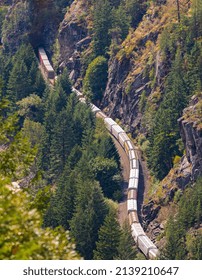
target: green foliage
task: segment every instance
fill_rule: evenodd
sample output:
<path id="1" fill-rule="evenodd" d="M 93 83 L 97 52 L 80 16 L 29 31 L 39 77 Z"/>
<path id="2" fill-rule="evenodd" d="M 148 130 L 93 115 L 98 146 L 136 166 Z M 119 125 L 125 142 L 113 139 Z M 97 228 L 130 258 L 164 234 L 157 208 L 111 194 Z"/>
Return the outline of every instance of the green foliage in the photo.
<path id="1" fill-rule="evenodd" d="M 146 5 L 145 5 L 144 1 L 138 0 L 125 0 L 125 6 L 126 12 L 129 16 L 130 17 L 131 25 L 134 28 L 136 28 L 138 24 L 141 20 L 144 13 L 146 9 Z"/>
<path id="2" fill-rule="evenodd" d="M 80 259 L 74 248 L 74 244 L 69 239 L 69 234 L 61 229 L 56 230 L 46 229 L 41 229 L 40 215 L 38 213 L 35 209 L 29 209 L 30 201 L 28 197 L 21 191 L 13 193 L 4 186 L 0 185 L 1 191 L 0 199 L 1 203 L 0 214 L 0 259 L 30 260 L 57 259 Z"/>
<path id="3" fill-rule="evenodd" d="M 110 159 L 114 159 L 116 162 L 119 168 L 120 168 L 120 158 L 115 145 L 106 128 L 103 120 L 99 118 L 97 118 L 96 121 L 96 125 L 95 130 L 94 139 L 92 147 L 92 150 L 96 150 L 98 156 Z"/>
<path id="4" fill-rule="evenodd" d="M 200 38 L 198 37 L 202 36 L 202 2 L 199 0 L 193 0 L 192 7 L 192 20 L 193 28 L 192 30 L 195 36 L 195 38 Z"/>
<path id="5" fill-rule="evenodd" d="M 50 200 L 52 192 L 51 193 L 51 188 L 50 186 L 46 186 L 46 187 L 39 189 L 35 197 L 34 196 L 34 200 L 31 204 L 32 208 L 35 208 L 39 212 L 41 216 L 43 216 L 47 210 L 50 204 Z"/>
<path id="6" fill-rule="evenodd" d="M 58 88 L 63 90 L 66 94 L 68 96 L 72 91 L 71 83 L 69 79 L 69 74 L 66 68 L 65 69 L 62 74 L 58 76 L 56 84 L 56 92 Z"/>
<path id="7" fill-rule="evenodd" d="M 75 212 L 72 219 L 70 223 L 71 227 L 71 232 L 76 242 L 76 247 L 79 253 L 86 259 L 92 259 L 92 253 L 95 248 L 95 243 L 98 238 L 98 231 L 104 220 L 107 210 L 104 200 L 104 197 L 102 193 L 98 183 L 93 181 L 86 180 L 84 181 L 79 181 L 77 186 L 78 190 L 78 194 L 76 200 L 76 207 Z"/>
<path id="8" fill-rule="evenodd" d="M 126 12 L 125 6 L 122 4 L 117 8 L 115 9 L 114 7 L 112 10 L 112 27 L 110 31 L 111 36 L 114 41 L 116 38 L 117 43 L 121 43 L 121 41 L 125 39 L 128 33 L 130 25 L 130 21 L 128 16 Z"/>
<path id="9" fill-rule="evenodd" d="M 12 103 L 13 110 L 17 109 L 15 103 L 20 100 L 27 97 L 31 94 L 36 93 L 29 99 L 26 100 L 30 102 L 36 100 L 35 94 L 41 97 L 45 88 L 45 84 L 39 71 L 35 55 L 32 48 L 29 44 L 27 45 L 22 45 L 18 50 L 14 56 L 10 61 L 10 69 L 7 87 L 7 96 Z M 25 103 L 27 102 L 22 102 Z"/>
<path id="10" fill-rule="evenodd" d="M 42 121 L 43 117 L 43 108 L 42 99 L 38 96 L 34 94 L 32 94 L 22 99 L 16 103 L 18 106 L 19 107 L 18 114 L 23 117 L 29 119 L 33 121 Z"/>
<path id="11" fill-rule="evenodd" d="M 47 208 L 44 214 L 44 221 L 43 225 L 46 227 L 50 227 L 54 228 L 58 226 L 63 226 L 63 228 L 67 229 L 71 228 L 70 227 L 69 223 L 72 218 L 75 208 L 75 197 L 77 192 L 75 178 L 75 173 L 69 174 L 70 172 L 69 170 L 65 170 L 62 175 L 57 187 L 55 194 L 51 196 L 50 200 L 50 204 Z"/>
<path id="12" fill-rule="evenodd" d="M 29 143 L 28 139 L 23 137 L 22 133 L 17 131 L 17 125 L 18 120 L 15 114 L 10 116 L 11 117 L 4 118 L 2 114 L 0 116 L 0 127 L 1 133 L 0 140 L 0 144 L 3 148 L 0 150 L 1 156 L 0 167 L 0 171 L 1 179 L 4 177 L 8 177 L 12 176 L 14 178 L 21 178 L 26 175 L 35 158 L 36 153 L 36 149 L 31 148 L 30 141 Z M 0 104 L 0 111 L 2 112 L 6 107 L 7 111 L 9 107 L 7 100 L 3 100 Z"/>
<path id="13" fill-rule="evenodd" d="M 33 147 L 37 145 L 38 146 L 41 142 L 42 137 L 44 132 L 44 128 L 41 123 L 32 121 L 28 119 L 25 119 L 23 126 L 21 131 L 23 136 L 28 138 L 31 145 Z"/>
<path id="14" fill-rule="evenodd" d="M 61 96 L 56 96 L 55 94 L 51 93 L 47 100 L 48 110 L 45 115 L 45 128 L 46 130 L 43 136 L 42 145 L 40 151 L 39 164 L 44 170 L 48 170 L 47 174 L 49 178 L 54 181 L 63 171 L 66 164 L 67 157 L 70 155 L 71 151 L 76 144 L 84 146 L 85 140 L 88 147 L 91 138 L 90 135 L 92 133 L 94 125 L 94 117 L 90 109 L 87 105 L 79 103 L 75 95 L 70 95 L 67 99 L 66 103 L 60 103 Z M 61 106 L 58 106 L 59 102 Z M 56 113 L 59 109 L 59 111 L 56 115 Z M 52 108 L 52 110 L 48 109 Z"/>
<path id="15" fill-rule="evenodd" d="M 188 254 L 188 258 L 194 260 L 201 260 L 202 258 L 202 234 L 200 232 L 196 232 L 196 231 L 190 234 L 187 234 L 186 241 L 186 245 L 189 253 Z"/>
<path id="16" fill-rule="evenodd" d="M 115 259 L 118 254 L 118 249 L 121 232 L 121 230 L 118 222 L 116 218 L 116 214 L 114 211 L 110 211 L 108 215 L 106 217 L 104 221 L 104 223 L 101 227 L 99 231 L 99 237 L 97 242 L 96 243 L 96 249 L 94 252 L 94 259 L 97 260 L 111 260 Z"/>
<path id="17" fill-rule="evenodd" d="M 14 103 L 19 100 L 28 96 L 33 91 L 31 87 L 31 81 L 28 76 L 28 70 L 25 63 L 22 61 L 18 63 L 18 62 L 15 63 L 10 74 L 8 85 L 7 93 L 10 100 Z"/>
<path id="18" fill-rule="evenodd" d="M 183 228 L 182 228 L 180 224 L 176 223 L 172 217 L 171 216 L 167 223 L 166 237 L 167 241 L 166 247 L 165 251 L 166 251 L 165 255 L 166 259 L 171 259 L 169 260 L 178 259 L 185 259 L 186 253 L 187 255 L 186 249 L 184 245 L 184 237 L 185 233 Z"/>
<path id="19" fill-rule="evenodd" d="M 115 258 L 115 259 L 122 260 L 134 260 L 136 257 L 137 252 L 134 247 L 134 240 L 131 234 L 131 228 L 128 223 L 124 223 L 123 228 L 122 226 L 121 232 L 119 244 L 118 249 L 118 254 Z"/>
<path id="20" fill-rule="evenodd" d="M 152 114 L 153 121 L 149 129 L 149 137 L 150 147 L 147 153 L 149 166 L 154 174 L 159 179 L 163 179 L 172 167 L 175 156 L 181 156 L 183 151 L 182 145 L 179 145 L 180 133 L 177 120 L 179 119 L 191 96 L 196 93 L 198 85 L 201 85 L 201 81 L 202 77 L 201 72 L 201 46 L 199 42 L 193 40 L 193 35 L 191 32 L 191 24 L 189 19 L 185 19 L 182 25 L 178 26 L 175 24 L 172 25 L 172 33 L 170 29 L 168 33 L 164 33 L 163 38 L 162 48 L 167 59 L 168 63 L 172 64 L 168 75 L 165 82 L 165 90 L 163 99 L 156 113 Z M 165 39 L 164 34 L 168 34 L 169 38 Z M 146 110 L 148 111 L 147 105 Z"/>
<path id="21" fill-rule="evenodd" d="M 1 7 L 0 8 L 0 37 L 1 39 L 1 35 L 3 22 L 5 18 L 6 14 L 8 10 L 8 7 L 7 6 L 3 6 Z"/>
<path id="22" fill-rule="evenodd" d="M 69 155 L 72 148 L 73 148 L 74 142 L 74 138 L 72 125 L 70 121 L 71 119 L 71 115 L 66 110 L 62 110 L 57 116 L 57 117 L 53 126 L 53 133 L 51 141 L 50 154 L 50 161 L 51 177 L 55 178 L 59 176 L 64 169 L 68 155 Z"/>
<path id="23" fill-rule="evenodd" d="M 108 68 L 107 61 L 104 57 L 100 56 L 98 56 L 90 63 L 86 72 L 86 73 L 83 84 L 84 93 L 92 100 L 92 102 L 101 100 L 106 87 L 107 79 L 107 70 Z"/>
<path id="24" fill-rule="evenodd" d="M 52 230 L 41 228 L 41 218 L 38 212 L 33 208 L 30 197 L 21 190 L 15 190 L 11 184 L 11 180 L 20 179 L 24 177 L 30 170 L 36 155 L 35 149 L 31 148 L 28 140 L 23 137 L 23 133 L 16 131 L 17 120 L 16 115 L 4 118 L 2 114 L 3 110 L 8 109 L 8 102 L 4 100 L 0 104 L 0 108 L 1 112 L 0 117 L 0 124 L 1 134 L 0 141 L 1 147 L 0 152 L 1 156 L 0 167 L 0 245 L 0 259 L 19 259 L 23 260 L 38 259 L 78 259 L 80 258 L 76 252 L 75 253 L 74 245 L 69 239 L 69 234 L 61 229 Z M 35 202 L 40 211 L 44 212 L 44 203 L 47 203 L 48 197 L 43 196 L 43 200 L 36 198 Z"/>
<path id="25" fill-rule="evenodd" d="M 16 9 L 12 9 L 12 13 L 3 21 L 2 31 L 2 35 L 4 48 L 7 53 L 12 54 L 16 51 L 19 46 L 23 44 L 28 44 L 28 36 L 31 27 L 31 23 L 29 13 L 29 3 L 26 1 L 22 1 L 17 4 L 15 8 Z"/>
<path id="26" fill-rule="evenodd" d="M 145 5 L 142 1 L 138 0 L 115 1 L 107 0 L 102 1 L 98 0 L 94 1 L 93 24 L 93 49 L 95 56 L 106 56 L 108 52 L 111 42 L 112 44 L 111 49 L 115 47 L 115 45 L 120 44 L 122 40 L 126 38 L 130 26 L 134 28 L 138 25 L 145 11 Z"/>
<path id="27" fill-rule="evenodd" d="M 192 188 L 190 187 L 186 189 L 179 202 L 179 209 L 177 214 L 174 218 L 170 217 L 166 227 L 166 238 L 167 242 L 163 256 L 167 259 L 201 259 L 201 252 L 200 254 L 202 236 L 201 235 L 200 230 L 196 230 L 200 225 L 202 221 L 202 178 L 200 177 Z M 195 230 L 192 229 L 195 228 Z"/>
<path id="28" fill-rule="evenodd" d="M 111 29 L 112 25 L 112 21 L 111 10 L 112 8 L 110 3 L 109 0 L 97 0 L 95 3 L 94 7 L 93 20 L 93 32 L 94 30 L 93 39 L 93 46 L 94 52 L 96 56 L 102 56 L 106 54 L 111 42 L 111 38 L 109 34 L 109 30 Z"/>
<path id="29" fill-rule="evenodd" d="M 90 163 L 92 171 L 95 175 L 96 180 L 98 180 L 105 196 L 109 198 L 112 198 L 114 192 L 121 188 L 118 181 L 117 183 L 116 179 L 116 176 L 114 176 L 118 174 L 118 167 L 116 163 L 113 159 L 109 159 L 101 157 L 96 157 L 90 161 Z"/>

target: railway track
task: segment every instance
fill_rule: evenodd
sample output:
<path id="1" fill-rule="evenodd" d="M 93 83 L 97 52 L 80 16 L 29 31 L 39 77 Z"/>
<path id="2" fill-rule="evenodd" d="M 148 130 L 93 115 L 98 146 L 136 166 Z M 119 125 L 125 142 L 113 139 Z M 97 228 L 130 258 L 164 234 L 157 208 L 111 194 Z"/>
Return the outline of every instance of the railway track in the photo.
<path id="1" fill-rule="evenodd" d="M 127 193 L 127 213 L 131 229 L 131 233 L 138 247 L 148 259 L 153 259 L 158 258 L 159 252 L 156 246 L 148 237 L 145 233 L 139 221 L 137 211 L 138 186 L 139 178 L 139 165 L 138 156 L 135 148 L 133 142 L 129 138 L 125 132 L 114 120 L 110 118 L 106 115 L 97 107 L 94 104 L 90 103 L 91 110 L 95 113 L 96 117 L 102 118 L 108 131 L 116 140 L 120 144 L 126 155 L 129 161 L 129 177 Z M 43 48 L 39 48 L 39 59 L 41 67 L 40 69 L 43 69 L 44 73 L 49 81 L 53 85 L 56 79 L 54 71 Z M 76 94 L 80 101 L 85 103 L 86 101 L 82 93 L 73 87 L 72 91 Z"/>

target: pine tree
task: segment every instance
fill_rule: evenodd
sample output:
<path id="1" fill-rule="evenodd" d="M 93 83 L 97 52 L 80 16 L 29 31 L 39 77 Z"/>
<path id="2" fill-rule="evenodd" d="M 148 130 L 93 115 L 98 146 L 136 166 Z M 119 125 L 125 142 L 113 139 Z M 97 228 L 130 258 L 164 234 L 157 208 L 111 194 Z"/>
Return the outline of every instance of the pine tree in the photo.
<path id="1" fill-rule="evenodd" d="M 51 198 L 50 200 L 50 204 L 45 213 L 44 217 L 44 221 L 43 225 L 46 227 L 50 227 L 54 228 L 60 226 L 61 226 L 66 229 L 70 228 L 69 222 L 72 218 L 74 211 L 75 207 L 76 185 L 75 179 L 75 175 L 74 171 L 70 176 L 69 174 L 69 170 L 65 171 L 67 172 L 64 171 L 60 179 L 57 187 L 56 192 Z"/>
<path id="2" fill-rule="evenodd" d="M 102 119 L 97 118 L 96 121 L 96 126 L 94 136 L 94 140 L 92 145 L 91 146 L 92 150 L 95 150 L 97 155 L 98 156 L 110 159 L 114 159 L 116 162 L 119 168 L 120 168 L 120 159 L 119 154 L 114 143 L 112 139 L 108 133 L 104 123 Z"/>
<path id="3" fill-rule="evenodd" d="M 41 97 L 42 97 L 46 87 L 44 80 L 40 72 L 41 71 L 37 71 L 36 76 L 34 87 L 35 91 L 37 94 L 38 95 Z"/>
<path id="4" fill-rule="evenodd" d="M 70 154 L 71 150 L 75 144 L 74 139 L 74 132 L 72 126 L 71 120 L 71 116 L 67 110 L 63 109 L 56 117 L 53 129 L 53 133 L 51 141 L 50 156 L 50 167 L 51 175 L 52 179 L 56 179 L 63 171 L 66 163 L 67 158 Z"/>
<path id="5" fill-rule="evenodd" d="M 158 179 L 163 179 L 167 174 L 173 165 L 172 161 L 175 156 L 180 154 L 179 148 L 176 141 L 180 138 L 179 126 L 177 121 L 186 105 L 187 105 L 189 93 L 190 93 L 187 81 L 185 80 L 185 76 L 182 75 L 183 71 L 182 61 L 181 56 L 182 54 L 180 49 L 178 49 L 172 69 L 170 73 L 167 78 L 166 85 L 166 92 L 163 100 L 159 107 L 155 117 L 155 125 L 151 131 L 149 141 L 150 139 L 150 149 L 148 150 L 149 160 L 148 162 L 153 171 L 155 175 Z"/>
<path id="6" fill-rule="evenodd" d="M 93 46 L 95 55 L 97 56 L 106 54 L 109 46 L 111 42 L 111 38 L 109 34 L 109 30 L 110 30 L 112 25 L 111 12 L 111 6 L 109 1 L 107 0 L 97 0 L 94 7 L 93 24 L 93 29 L 94 33 L 93 40 Z"/>
<path id="7" fill-rule="evenodd" d="M 67 104 L 68 98 L 67 94 L 66 93 L 63 89 L 61 85 L 59 83 L 54 92 L 55 96 L 55 107 L 57 112 L 59 112 L 65 108 Z"/>
<path id="8" fill-rule="evenodd" d="M 112 27 L 110 31 L 111 34 L 114 41 L 115 40 L 115 38 L 117 43 L 121 43 L 121 41 L 125 39 L 128 33 L 130 25 L 130 19 L 128 15 L 127 16 L 125 6 L 126 5 L 122 4 L 116 9 L 112 8 Z"/>
<path id="9" fill-rule="evenodd" d="M 71 232 L 74 238 L 76 243 L 76 247 L 79 253 L 86 259 L 92 259 L 93 253 L 94 248 L 95 250 L 95 244 L 98 238 L 98 231 L 104 220 L 107 210 L 104 200 L 104 197 L 99 186 L 97 182 L 87 179 L 84 181 L 80 179 L 77 186 L 78 193 L 76 201 L 76 207 L 75 212 L 72 219 L 70 223 L 71 228 Z"/>
<path id="10" fill-rule="evenodd" d="M 45 110 L 44 117 L 44 129 L 45 127 L 42 137 L 41 144 L 39 148 L 39 153 L 37 163 L 39 169 L 45 171 L 44 175 L 46 179 L 50 180 L 49 172 L 50 168 L 50 160 L 52 137 L 53 139 L 54 126 L 56 118 L 57 112 L 56 114 L 55 101 L 55 97 L 53 92 L 52 90 L 51 92 L 49 88 L 47 88 L 44 95 Z"/>
<path id="11" fill-rule="evenodd" d="M 18 63 L 15 63 L 10 73 L 8 84 L 7 94 L 10 100 L 14 103 L 19 100 L 20 100 L 25 97 L 27 97 L 31 92 L 32 94 L 31 80 L 30 82 L 28 70 L 25 63 L 22 61 Z"/>
<path id="12" fill-rule="evenodd" d="M 31 85 L 34 86 L 36 80 L 36 76 L 38 68 L 36 63 L 34 60 L 31 65 L 29 72 L 28 70 L 29 74 L 29 78 L 31 82 Z"/>
<path id="13" fill-rule="evenodd" d="M 134 249 L 134 240 L 131 234 L 131 229 L 128 223 L 126 222 L 125 222 L 121 230 L 120 240 L 118 248 L 118 253 L 116 257 L 116 259 L 123 260 L 134 260 L 136 256 L 137 252 L 138 251 Z"/>
<path id="14" fill-rule="evenodd" d="M 195 35 L 195 37 L 196 39 L 200 37 L 202 34 L 202 2 L 199 0 L 193 0 L 192 7 L 193 23 L 193 31 Z"/>
<path id="15" fill-rule="evenodd" d="M 136 28 L 138 24 L 141 20 L 146 8 L 146 4 L 145 6 L 144 1 L 138 0 L 126 0 L 124 1 L 126 12 L 129 16 L 130 17 L 131 25 L 134 28 Z"/>
<path id="16" fill-rule="evenodd" d="M 99 235 L 98 240 L 96 243 L 96 250 L 94 250 L 94 259 L 97 260 L 113 260 L 118 254 L 118 250 L 120 239 L 121 232 L 119 224 L 116 218 L 116 214 L 115 212 L 111 210 L 104 220 L 104 223 L 101 227 L 99 231 Z"/>
<path id="17" fill-rule="evenodd" d="M 56 89 L 59 85 L 59 88 L 63 88 L 62 89 L 66 94 L 67 96 L 70 95 L 70 94 L 72 91 L 71 83 L 69 79 L 69 75 L 67 70 L 65 67 L 65 69 L 61 75 L 59 75 L 59 76 L 56 83 Z"/>

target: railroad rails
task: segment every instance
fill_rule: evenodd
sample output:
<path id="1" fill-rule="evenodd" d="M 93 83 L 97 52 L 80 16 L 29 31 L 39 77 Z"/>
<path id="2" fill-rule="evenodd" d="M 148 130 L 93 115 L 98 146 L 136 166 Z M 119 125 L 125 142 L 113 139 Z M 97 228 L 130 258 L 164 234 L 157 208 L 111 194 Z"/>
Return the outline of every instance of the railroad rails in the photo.
<path id="1" fill-rule="evenodd" d="M 133 143 L 122 128 L 112 119 L 106 116 L 98 107 L 91 103 L 90 104 L 91 110 L 95 113 L 96 117 L 102 118 L 108 131 L 115 137 L 124 150 L 129 160 L 130 166 L 130 172 L 128 185 L 127 202 L 127 209 L 129 221 L 130 226 L 132 235 L 138 247 L 148 259 L 154 259 L 158 257 L 159 252 L 156 246 L 148 237 L 145 233 L 138 219 L 137 206 L 138 185 L 139 179 L 139 163 L 137 153 L 133 144 Z M 53 69 L 49 61 L 49 66 L 48 64 L 46 56 L 44 56 L 45 50 L 40 47 L 39 52 L 40 65 L 41 64 L 48 79 L 54 80 L 56 77 L 52 74 Z M 81 102 L 85 102 L 85 99 L 82 93 L 77 90 L 78 89 L 73 88 L 73 91 L 77 96 Z M 53 81 L 50 82 L 53 83 Z"/>

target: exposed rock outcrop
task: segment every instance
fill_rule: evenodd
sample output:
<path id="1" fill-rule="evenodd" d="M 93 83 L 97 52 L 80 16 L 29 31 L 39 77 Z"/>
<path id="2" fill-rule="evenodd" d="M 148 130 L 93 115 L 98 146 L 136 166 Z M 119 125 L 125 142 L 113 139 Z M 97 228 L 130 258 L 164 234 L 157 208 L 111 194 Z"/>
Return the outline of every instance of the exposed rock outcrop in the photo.
<path id="1" fill-rule="evenodd" d="M 12 5 L 9 9 L 7 14 L 5 18 L 5 23 L 6 29 L 2 31 L 2 42 L 4 50 L 11 53 L 11 54 L 15 52 L 19 47 L 22 43 L 27 43 L 28 41 L 27 33 L 28 35 L 31 29 L 30 14 L 30 7 L 28 2 L 24 1 L 16 0 L 15 2 L 14 0 Z"/>
<path id="2" fill-rule="evenodd" d="M 161 208 L 160 206 L 154 205 L 156 204 L 152 201 L 151 200 L 148 204 L 143 206 L 142 213 L 143 224 L 144 228 L 148 228 L 146 227 L 155 219 L 158 214 L 158 213 Z"/>
<path id="3" fill-rule="evenodd" d="M 124 59 L 119 61 L 116 57 L 109 62 L 109 70 L 108 81 L 105 93 L 102 104 L 102 106 L 108 114 L 113 118 L 118 118 L 122 120 L 123 124 L 128 125 L 131 132 L 140 124 L 141 114 L 139 113 L 138 106 L 139 101 L 142 91 L 146 91 L 147 95 L 150 93 L 149 80 L 144 76 L 143 72 L 137 75 L 131 83 L 130 85 L 124 82 L 126 79 L 132 68 L 131 61 L 128 59 Z"/>
<path id="4" fill-rule="evenodd" d="M 88 33 L 88 23 L 89 7 L 89 3 L 86 1 L 80 0 L 82 1 L 74 1 L 72 4 L 60 26 L 59 31 L 58 39 L 59 47 L 59 53 L 58 64 L 61 69 L 67 66 L 69 71 L 71 72 L 70 77 L 75 83 L 81 75 L 81 63 L 80 65 L 81 52 L 88 48 L 91 41 L 91 38 Z"/>
<path id="5" fill-rule="evenodd" d="M 140 131 L 142 115 L 139 104 L 142 94 L 144 94 L 146 98 L 150 98 L 151 94 L 155 93 L 157 89 L 162 88 L 164 78 L 167 73 L 166 66 L 161 56 L 158 46 L 159 33 L 160 35 L 164 24 L 168 18 L 160 19 L 158 17 L 161 7 L 155 8 L 151 6 L 150 10 L 146 13 L 137 29 L 132 31 L 121 45 L 117 53 L 112 56 L 109 62 L 108 77 L 108 81 L 102 104 L 102 108 L 112 117 L 121 119 L 123 125 L 128 126 L 128 130 L 135 136 L 136 134 L 136 130 Z M 151 28 L 147 29 L 149 25 Z"/>
<path id="6" fill-rule="evenodd" d="M 166 222 L 167 216 L 164 212 L 169 213 L 169 206 L 173 201 L 173 200 L 177 201 L 182 194 L 187 185 L 191 182 L 196 180 L 198 176 L 202 176 L 202 95 L 193 97 L 188 107 L 184 109 L 182 117 L 178 120 L 180 127 L 181 136 L 184 143 L 186 153 L 181 159 L 178 164 L 174 167 L 159 185 L 160 190 L 162 187 L 161 196 L 156 205 L 153 200 L 144 205 L 142 211 L 142 216 L 143 224 L 149 235 L 152 239 L 156 239 L 156 237 L 164 230 L 164 226 L 161 226 Z M 159 204 L 162 205 L 160 208 Z"/>
<path id="7" fill-rule="evenodd" d="M 191 166 L 191 179 L 195 181 L 197 177 L 202 174 L 202 96 L 197 96 L 199 97 L 194 96 L 192 99 L 188 108 L 184 109 L 183 116 L 179 119 L 180 131 L 183 142 L 185 146 L 186 153 L 186 157 Z"/>

